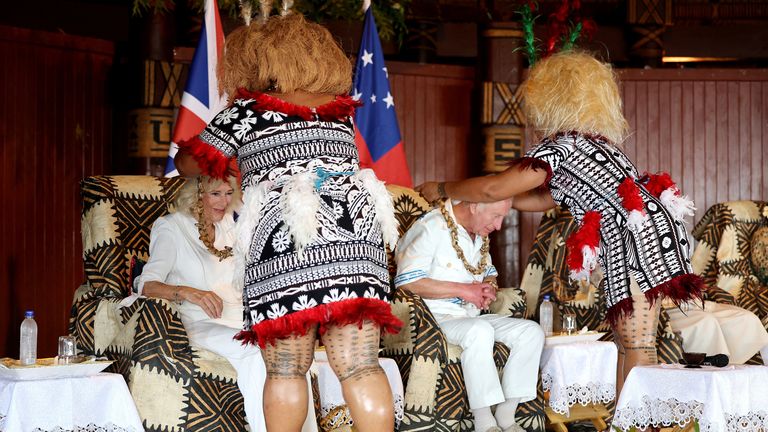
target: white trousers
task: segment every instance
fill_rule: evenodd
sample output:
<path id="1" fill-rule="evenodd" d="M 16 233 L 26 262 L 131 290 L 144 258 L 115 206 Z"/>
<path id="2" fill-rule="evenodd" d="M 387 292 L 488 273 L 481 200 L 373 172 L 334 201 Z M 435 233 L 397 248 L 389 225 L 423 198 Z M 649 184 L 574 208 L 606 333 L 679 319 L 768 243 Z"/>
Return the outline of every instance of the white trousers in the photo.
<path id="1" fill-rule="evenodd" d="M 683 339 L 683 347 L 688 352 L 703 352 L 709 355 L 720 354 L 728 354 L 731 364 L 742 364 L 768 345 L 768 333 L 757 316 L 753 313 L 742 308 L 735 306 L 706 301 L 702 310 L 700 305 L 691 303 L 684 303 L 681 307 L 682 311 L 676 308 L 667 310 L 672 330 L 680 333 Z"/>
<path id="2" fill-rule="evenodd" d="M 437 314 L 436 319 L 446 337 L 447 341 L 462 348 L 461 361 L 470 408 L 474 409 L 492 406 L 502 402 L 506 399 L 519 398 L 522 403 L 536 398 L 536 386 L 539 374 L 539 363 L 544 342 L 544 334 L 539 325 L 532 321 L 491 314 L 471 318 Z M 505 366 L 500 380 L 493 358 L 493 346 L 496 341 L 501 342 L 510 348 L 510 355 Z"/>
<path id="3" fill-rule="evenodd" d="M 263 412 L 263 391 L 266 378 L 266 369 L 259 346 L 250 345 L 243 346 L 240 341 L 234 340 L 233 336 L 240 330 L 208 321 L 201 321 L 191 322 L 184 320 L 184 325 L 191 345 L 208 350 L 226 358 L 232 365 L 237 373 L 237 384 L 244 398 L 244 408 L 251 432 L 267 432 Z M 308 377 L 309 404 L 307 417 L 301 432 L 316 432 L 317 428 L 312 400 L 311 385 Z"/>

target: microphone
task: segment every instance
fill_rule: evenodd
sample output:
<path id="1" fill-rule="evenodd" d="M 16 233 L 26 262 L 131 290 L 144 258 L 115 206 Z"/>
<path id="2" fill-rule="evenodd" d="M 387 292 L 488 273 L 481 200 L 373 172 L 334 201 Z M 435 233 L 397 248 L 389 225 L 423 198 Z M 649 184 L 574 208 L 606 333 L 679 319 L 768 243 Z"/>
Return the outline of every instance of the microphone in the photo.
<path id="1" fill-rule="evenodd" d="M 705 365 L 719 367 L 726 367 L 729 363 L 729 357 L 724 354 L 718 354 L 711 356 L 706 356 L 703 361 L 702 365 Z"/>

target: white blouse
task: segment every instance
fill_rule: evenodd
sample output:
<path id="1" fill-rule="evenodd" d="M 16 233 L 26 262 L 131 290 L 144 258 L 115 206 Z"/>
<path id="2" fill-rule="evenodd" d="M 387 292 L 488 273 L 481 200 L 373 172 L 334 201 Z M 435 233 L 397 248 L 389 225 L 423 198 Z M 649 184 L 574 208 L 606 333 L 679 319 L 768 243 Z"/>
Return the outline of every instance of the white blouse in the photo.
<path id="1" fill-rule="evenodd" d="M 156 281 L 172 285 L 187 286 L 201 290 L 215 292 L 223 301 L 223 310 L 221 318 L 211 319 L 200 306 L 187 301 L 183 302 L 179 308 L 184 324 L 206 320 L 234 328 L 242 328 L 243 322 L 242 292 L 233 288 L 234 261 L 232 257 L 222 260 L 210 253 L 200 239 L 195 218 L 179 211 L 157 219 L 152 228 L 150 237 L 149 258 L 141 274 L 134 282 L 139 296 L 141 296 L 145 282 Z M 222 220 L 215 224 L 215 239 L 214 246 L 218 249 L 233 245 L 235 236 L 235 224 L 231 214 L 226 214 Z"/>

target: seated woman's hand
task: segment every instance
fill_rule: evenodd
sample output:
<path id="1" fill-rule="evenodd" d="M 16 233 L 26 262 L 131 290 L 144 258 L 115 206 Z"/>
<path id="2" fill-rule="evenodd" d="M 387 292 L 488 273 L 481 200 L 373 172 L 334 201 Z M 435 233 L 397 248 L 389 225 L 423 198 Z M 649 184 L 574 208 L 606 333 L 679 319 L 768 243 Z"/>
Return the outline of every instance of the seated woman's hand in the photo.
<path id="1" fill-rule="evenodd" d="M 212 318 L 220 318 L 223 310 L 223 302 L 221 298 L 212 291 L 206 291 L 184 286 L 185 287 L 180 287 L 180 297 L 187 301 L 200 306 L 207 315 Z"/>

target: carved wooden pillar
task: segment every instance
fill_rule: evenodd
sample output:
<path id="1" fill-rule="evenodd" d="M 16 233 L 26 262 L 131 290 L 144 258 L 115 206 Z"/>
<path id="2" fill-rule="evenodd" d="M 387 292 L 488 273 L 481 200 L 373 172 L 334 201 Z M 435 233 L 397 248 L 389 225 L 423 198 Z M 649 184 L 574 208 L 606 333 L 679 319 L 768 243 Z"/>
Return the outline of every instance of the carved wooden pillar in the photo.
<path id="1" fill-rule="evenodd" d="M 629 56 L 637 66 L 646 66 L 657 67 L 661 66 L 664 53 L 663 44 L 663 34 L 667 25 L 671 25 L 672 9 L 672 0 L 627 0 L 627 20 L 631 34 L 629 38 L 631 45 L 629 49 Z"/>
<path id="2" fill-rule="evenodd" d="M 131 108 L 127 114 L 128 121 L 127 150 L 129 172 L 133 174 L 145 174 L 162 176 L 164 172 L 173 128 L 174 108 L 179 105 L 183 89 L 179 84 L 182 73 L 182 65 L 173 63 L 173 50 L 175 43 L 175 19 L 172 10 L 165 12 L 144 11 L 145 15 L 137 23 L 138 28 L 139 50 L 132 60 L 132 78 L 135 82 L 136 93 L 132 99 Z"/>
<path id="3" fill-rule="evenodd" d="M 484 138 L 484 154 L 483 171 L 488 174 L 503 171 L 507 167 L 510 160 L 521 156 L 523 151 L 525 131 L 520 95 L 518 90 L 524 64 L 521 52 L 517 49 L 522 43 L 523 34 L 517 22 L 490 22 L 481 30 L 480 47 L 482 70 L 479 75 L 483 81 L 481 88 L 481 125 Z M 519 216 L 517 211 L 512 210 L 505 219 L 501 229 L 492 235 L 491 244 L 491 252 L 494 264 L 499 272 L 499 287 L 518 286 L 520 273 L 519 264 Z"/>

